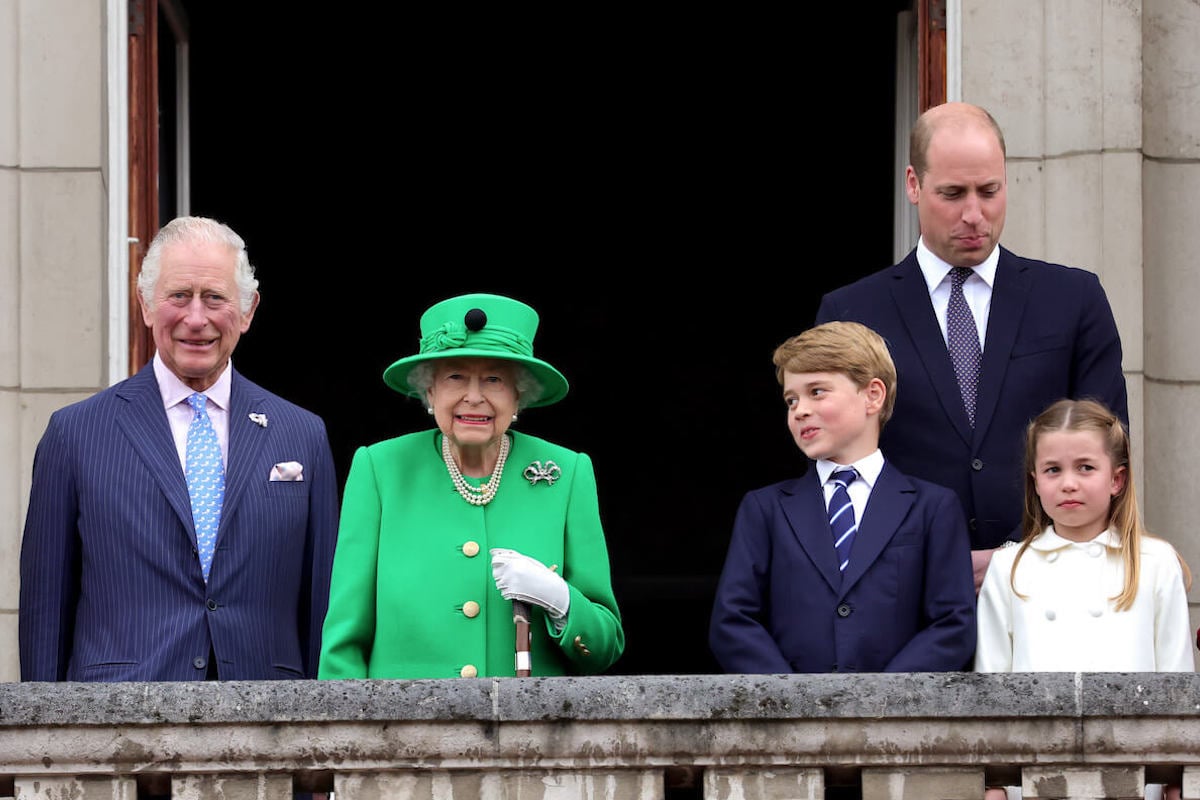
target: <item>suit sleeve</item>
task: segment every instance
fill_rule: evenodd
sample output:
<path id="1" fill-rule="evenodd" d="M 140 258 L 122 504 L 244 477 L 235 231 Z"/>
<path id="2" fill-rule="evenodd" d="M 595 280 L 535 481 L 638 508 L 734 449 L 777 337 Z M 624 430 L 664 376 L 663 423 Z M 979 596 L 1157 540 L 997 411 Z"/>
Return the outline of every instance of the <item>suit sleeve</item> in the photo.
<path id="1" fill-rule="evenodd" d="M 582 452 L 578 456 L 568 505 L 565 532 L 564 576 L 570 592 L 570 604 L 565 627 L 560 633 L 547 618 L 546 628 L 548 636 L 557 640 L 564 656 L 580 674 L 597 674 L 608 668 L 622 655 L 625 643 L 622 622 L 611 584 L 610 562 L 600 516 L 596 481 L 591 458 Z"/>
<path id="2" fill-rule="evenodd" d="M 1076 333 L 1072 373 L 1073 398 L 1077 399 L 1092 398 L 1102 402 L 1128 425 L 1129 421 L 1126 383 L 1122 367 L 1122 347 L 1117 327 L 1107 296 L 1096 275 L 1086 271 L 1085 299 L 1079 329 Z"/>
<path id="3" fill-rule="evenodd" d="M 78 496 L 65 436 L 57 414 L 52 417 L 35 453 L 30 498 L 20 553 L 19 642 L 21 679 L 25 681 L 65 681 L 71 653 L 74 615 L 79 593 L 80 551 L 76 519 L 78 512 Z"/>
<path id="4" fill-rule="evenodd" d="M 376 595 L 379 536 L 381 520 L 381 501 L 370 451 L 361 446 L 355 453 L 344 491 L 331 578 L 329 608 L 325 619 L 318 675 L 320 679 L 358 679 L 367 678 L 376 625 Z"/>
<path id="5" fill-rule="evenodd" d="M 886 671 L 954 671 L 970 669 L 976 642 L 976 602 L 969 539 L 965 517 L 956 494 L 939 488 L 937 495 L 941 500 L 932 504 L 928 519 L 924 566 L 924 591 L 922 615 L 925 624 L 888 663 Z"/>
<path id="6" fill-rule="evenodd" d="M 302 636 L 305 675 L 309 678 L 317 678 L 324 621 L 327 613 L 332 566 L 338 530 L 338 492 L 336 470 L 325 426 L 322 421 L 315 432 L 315 450 L 318 457 L 312 474 L 315 480 L 310 495 L 307 537 L 308 556 L 305 598 L 300 602 L 301 616 L 298 627 Z"/>
<path id="7" fill-rule="evenodd" d="M 718 583 L 709 628 L 709 646 L 719 665 L 727 673 L 772 674 L 794 672 L 768 628 L 771 548 L 769 525 L 756 498 L 751 493 L 743 498 L 736 515 L 732 535 Z"/>

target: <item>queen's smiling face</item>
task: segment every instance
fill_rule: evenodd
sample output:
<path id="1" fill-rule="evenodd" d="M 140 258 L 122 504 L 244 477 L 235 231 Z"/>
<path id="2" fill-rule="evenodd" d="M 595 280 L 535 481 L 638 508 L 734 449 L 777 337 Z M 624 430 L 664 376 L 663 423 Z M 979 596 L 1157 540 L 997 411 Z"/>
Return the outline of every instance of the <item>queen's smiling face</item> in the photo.
<path id="1" fill-rule="evenodd" d="M 456 450 L 497 445 L 511 424 L 518 405 L 515 368 L 510 362 L 500 359 L 472 358 L 440 360 L 435 367 L 432 383 L 427 392 L 427 400 L 439 428 Z"/>

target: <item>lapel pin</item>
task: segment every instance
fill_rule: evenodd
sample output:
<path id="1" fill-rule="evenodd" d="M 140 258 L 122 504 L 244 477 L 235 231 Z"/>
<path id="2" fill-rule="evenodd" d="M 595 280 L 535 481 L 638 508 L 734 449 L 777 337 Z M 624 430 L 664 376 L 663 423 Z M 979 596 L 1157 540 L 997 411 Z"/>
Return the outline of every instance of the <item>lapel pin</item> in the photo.
<path id="1" fill-rule="evenodd" d="M 252 412 L 248 415 L 250 420 L 265 429 L 269 423 L 265 414 Z"/>

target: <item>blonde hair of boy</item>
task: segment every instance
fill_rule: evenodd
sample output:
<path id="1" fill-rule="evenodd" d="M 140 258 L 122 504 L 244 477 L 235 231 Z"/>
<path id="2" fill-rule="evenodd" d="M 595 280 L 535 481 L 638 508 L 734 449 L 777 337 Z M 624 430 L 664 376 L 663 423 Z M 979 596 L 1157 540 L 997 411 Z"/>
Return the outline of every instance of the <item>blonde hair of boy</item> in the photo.
<path id="1" fill-rule="evenodd" d="M 794 374 L 824 372 L 845 374 L 859 389 L 865 389 L 872 379 L 879 379 L 885 386 L 884 401 L 879 413 L 880 429 L 891 417 L 895 403 L 897 380 L 896 369 L 885 340 L 871 329 L 857 322 L 833 321 L 816 326 L 788 339 L 776 348 L 773 357 L 778 382 L 783 386 L 785 371 Z"/>
<path id="2" fill-rule="evenodd" d="M 1038 441 L 1043 434 L 1051 432 L 1097 432 L 1100 436 L 1114 469 L 1125 468 L 1124 486 L 1110 501 L 1108 525 L 1118 535 L 1124 567 L 1124 583 L 1122 591 L 1114 598 L 1116 611 L 1130 610 L 1138 592 L 1141 541 L 1143 537 L 1155 538 L 1144 527 L 1139 510 L 1131 461 L 1129 436 L 1121 420 L 1104 405 L 1096 401 L 1063 399 L 1051 404 L 1027 426 L 1025 450 L 1025 497 L 1023 519 L 1023 536 L 1010 573 L 1010 584 L 1016 597 L 1027 598 L 1016 590 L 1015 577 L 1017 566 L 1033 539 L 1054 522 L 1043 508 L 1036 490 L 1036 458 Z M 1176 551 L 1183 574 L 1185 588 L 1190 588 L 1192 574 L 1182 556 Z"/>

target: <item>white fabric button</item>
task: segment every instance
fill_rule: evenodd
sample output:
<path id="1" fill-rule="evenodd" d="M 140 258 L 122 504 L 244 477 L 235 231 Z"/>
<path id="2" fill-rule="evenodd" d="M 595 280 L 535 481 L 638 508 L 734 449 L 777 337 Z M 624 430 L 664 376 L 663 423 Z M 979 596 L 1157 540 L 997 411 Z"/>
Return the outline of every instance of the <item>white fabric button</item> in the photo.
<path id="1" fill-rule="evenodd" d="M 1049 553 L 1046 558 L 1048 562 L 1052 562 L 1056 561 L 1059 555 L 1060 554 L 1056 551 Z"/>
<path id="2" fill-rule="evenodd" d="M 1099 557 L 1103 554 L 1104 550 L 1103 546 L 1097 543 L 1093 543 L 1088 550 L 1088 555 L 1094 558 Z"/>
<path id="3" fill-rule="evenodd" d="M 1046 619 L 1052 621 L 1056 620 L 1056 612 L 1052 609 L 1046 609 L 1045 614 Z"/>
<path id="4" fill-rule="evenodd" d="M 1103 613 L 1103 609 L 1098 607 L 1089 608 L 1088 613 L 1093 617 L 1100 617 Z"/>

